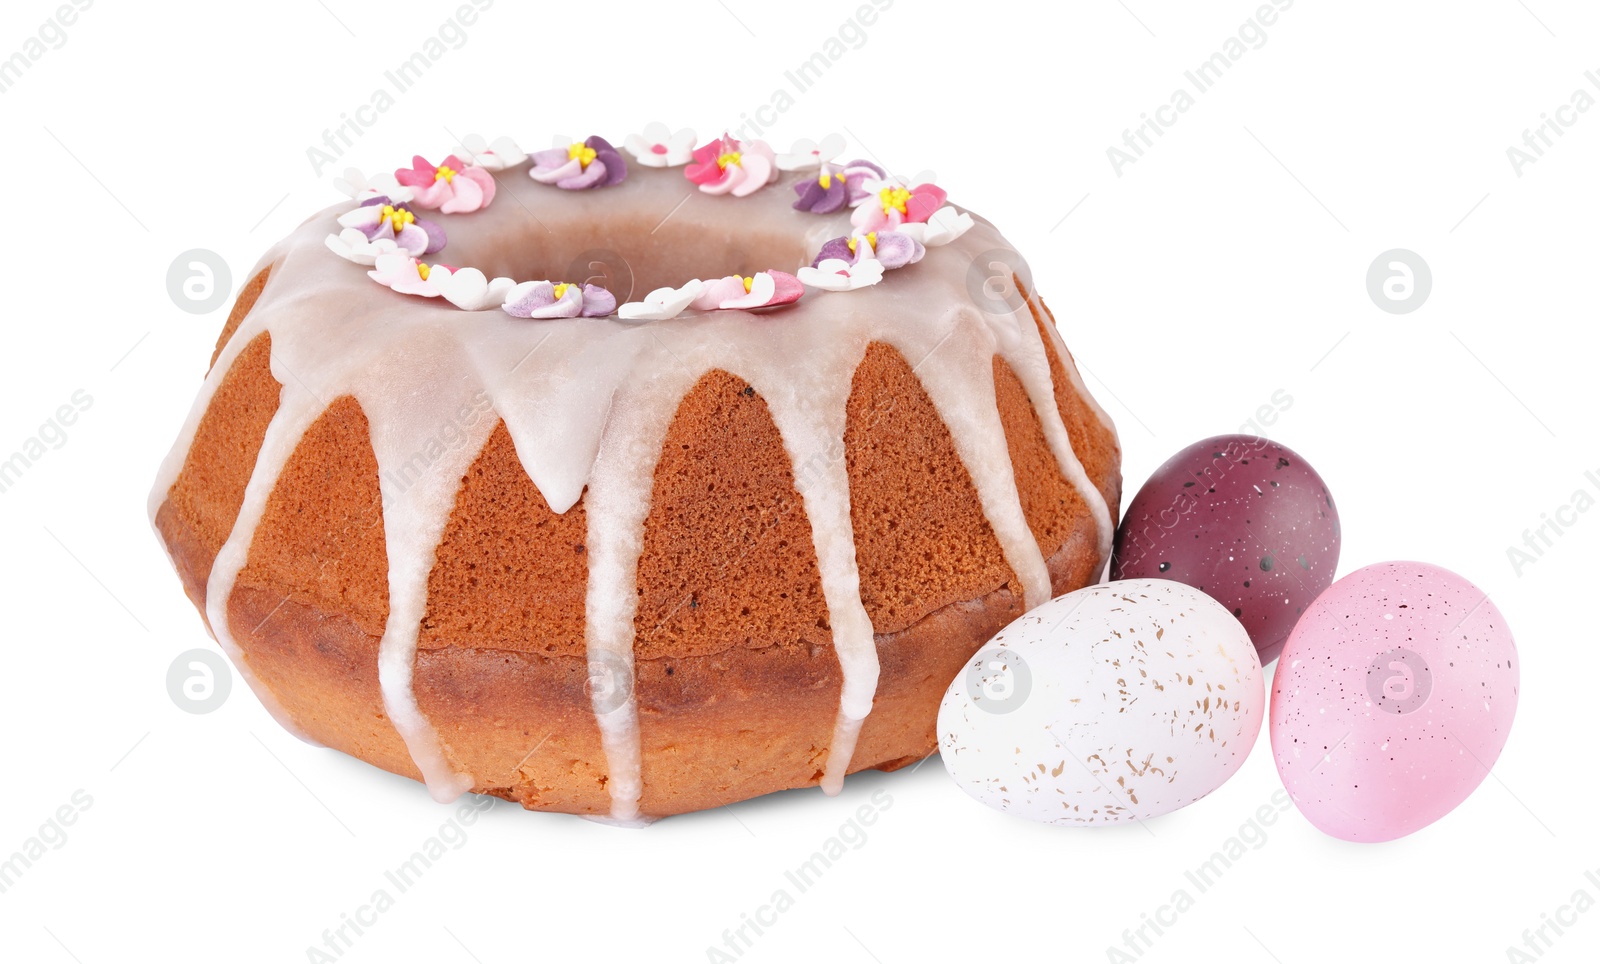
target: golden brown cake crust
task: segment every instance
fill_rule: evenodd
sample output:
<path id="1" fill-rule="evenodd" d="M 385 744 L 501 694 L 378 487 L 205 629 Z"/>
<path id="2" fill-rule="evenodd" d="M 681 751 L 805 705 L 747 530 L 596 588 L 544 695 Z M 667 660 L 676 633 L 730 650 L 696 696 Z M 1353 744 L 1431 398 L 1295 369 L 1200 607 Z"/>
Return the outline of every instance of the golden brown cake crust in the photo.
<path id="1" fill-rule="evenodd" d="M 271 271 L 269 267 L 257 272 L 241 291 L 219 335 L 208 368 L 215 365 L 223 350 L 255 305 L 266 285 Z"/>
<path id="2" fill-rule="evenodd" d="M 839 704 L 841 679 L 798 480 L 762 397 L 734 375 L 712 370 L 684 397 L 662 447 L 638 569 L 634 691 L 638 701 L 646 815 L 682 813 L 820 781 Z M 556 515 L 523 472 L 506 427 L 498 424 L 465 477 L 437 555 L 415 665 L 414 694 L 454 767 L 474 775 L 477 788 L 535 809 L 600 814 L 610 810 L 605 757 L 594 715 L 583 634 L 587 569 L 583 502 Z M 863 600 L 875 628 L 881 682 L 849 769 L 894 768 L 934 752 L 934 717 L 943 691 L 973 651 L 1022 611 L 1021 594 L 949 435 L 908 360 L 886 345 L 872 344 L 855 374 L 847 411 L 845 452 Z M 251 669 L 307 736 L 395 773 L 421 778 L 385 713 L 377 676 L 377 651 L 389 607 L 381 496 L 365 416 L 353 397 L 337 398 L 300 441 L 276 485 L 227 606 L 229 626 Z M 230 530 L 278 396 L 264 333 L 237 355 L 211 402 L 182 473 L 157 514 L 157 524 L 192 600 L 203 610 L 207 575 Z M 994 390 L 1023 508 L 1058 593 L 1095 581 L 1105 564 L 1092 511 L 1058 465 L 1019 378 L 997 357 Z M 1084 470 L 1115 512 L 1121 482 L 1117 441 L 1066 373 L 1053 322 L 1029 299 L 1047 348 L 1059 410 Z M 269 279 L 264 271 L 246 287 L 218 349 Z"/>

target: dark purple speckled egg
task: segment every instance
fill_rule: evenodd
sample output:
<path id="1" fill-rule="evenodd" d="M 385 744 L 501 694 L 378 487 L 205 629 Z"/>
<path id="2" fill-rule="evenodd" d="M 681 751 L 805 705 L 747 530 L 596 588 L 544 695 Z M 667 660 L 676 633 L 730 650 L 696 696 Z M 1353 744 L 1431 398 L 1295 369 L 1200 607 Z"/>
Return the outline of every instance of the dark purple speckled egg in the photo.
<path id="1" fill-rule="evenodd" d="M 1116 533 L 1111 579 L 1160 578 L 1190 584 L 1218 601 L 1240 620 L 1257 648 L 1263 667 L 1278 655 L 1302 612 L 1333 582 L 1339 554 L 1340 526 L 1334 502 L 1319 474 L 1295 452 L 1268 439 L 1245 435 L 1224 435 L 1197 442 L 1168 459 L 1134 496 Z"/>

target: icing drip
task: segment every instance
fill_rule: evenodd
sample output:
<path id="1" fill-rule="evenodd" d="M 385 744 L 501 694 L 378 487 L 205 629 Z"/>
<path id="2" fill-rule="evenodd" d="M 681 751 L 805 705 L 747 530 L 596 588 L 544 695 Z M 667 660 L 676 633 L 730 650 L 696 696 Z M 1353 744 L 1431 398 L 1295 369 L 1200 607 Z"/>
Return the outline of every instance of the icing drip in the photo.
<path id="1" fill-rule="evenodd" d="M 1054 345 L 1063 367 L 1073 388 L 1095 414 L 1102 426 L 1115 433 L 1115 427 L 1109 415 L 1094 396 L 1090 393 L 1074 360 L 1059 334 L 1049 313 L 1041 307 L 1041 313 L 1046 320 L 1046 327 L 1052 332 Z"/>
<path id="2" fill-rule="evenodd" d="M 647 339 L 595 339 L 593 321 L 584 318 L 535 323 L 531 333 L 529 322 L 507 317 L 495 318 L 491 312 L 488 325 L 463 337 L 475 369 L 483 374 L 485 389 L 494 409 L 504 421 L 526 473 L 554 512 L 563 514 L 580 500 L 598 453 L 611 399 L 636 365 L 635 356 L 653 343 Z M 507 337 L 536 334 L 526 349 L 506 351 Z"/>
<path id="3" fill-rule="evenodd" d="M 905 357 L 944 422 L 1028 608 L 1050 598 L 1049 572 L 1023 512 L 995 399 L 993 357 L 1004 357 L 1026 389 L 1056 462 L 1094 515 L 1101 552 L 1111 549 L 1110 509 L 1083 469 L 1057 407 L 1044 342 L 1025 303 L 1009 314 L 987 314 L 972 304 L 964 278 L 975 254 L 1007 245 L 987 221 L 873 287 L 836 295 L 814 293 L 773 315 L 721 310 L 636 326 L 614 319 L 518 320 L 498 311 L 466 313 L 433 300 L 404 298 L 372 283 L 359 268 L 329 255 L 322 243 L 343 207 L 314 216 L 262 260 L 274 268 L 268 285 L 210 373 L 151 494 L 152 519 L 176 481 L 210 400 L 242 348 L 264 330 L 273 336 L 273 376 L 284 385 L 235 525 L 207 581 L 207 612 L 213 631 L 253 690 L 286 728 L 295 729 L 277 701 L 250 673 L 226 620 L 226 607 L 277 480 L 305 432 L 336 397 L 353 395 L 366 413 L 379 470 L 389 571 L 389 610 L 377 662 L 384 706 L 435 797 L 447 800 L 474 786 L 473 776 L 456 771 L 435 727 L 417 705 L 413 674 L 430 570 L 462 481 L 499 418 L 505 422 L 523 468 L 554 512 L 563 513 L 583 499 L 587 521 L 586 649 L 615 823 L 643 822 L 640 720 L 633 688 L 638 565 L 661 446 L 682 399 L 705 373 L 720 368 L 746 381 L 765 401 L 792 464 L 795 487 L 808 519 L 841 678 L 840 701 L 821 784 L 837 793 L 876 693 L 879 669 L 873 628 L 861 599 L 843 441 L 852 377 L 870 342 L 885 342 Z M 635 235 L 649 259 L 680 262 L 684 277 L 716 277 L 688 263 L 710 244 L 722 270 L 797 269 L 828 239 L 848 232 L 849 211 L 827 216 L 792 211 L 789 182 L 734 200 L 696 195 L 685 204 L 682 172 L 639 167 L 626 181 L 602 191 L 551 191 L 514 166 L 495 176 L 505 199 L 468 217 L 443 215 L 452 262 L 508 274 L 507 253 L 562 263 L 576 250 Z M 1069 354 L 1057 345 L 1067 375 L 1087 399 Z M 767 263 L 733 264 L 739 257 L 775 258 Z M 767 225 L 743 242 L 750 225 Z"/>
<path id="4" fill-rule="evenodd" d="M 284 385 L 280 407 L 269 424 L 234 527 L 215 559 L 207 582 L 206 597 L 207 620 L 214 636 L 240 674 L 276 721 L 305 742 L 316 744 L 293 721 L 287 712 L 249 667 L 247 659 L 233 636 L 227 609 L 239 573 L 243 570 L 254 535 L 278 478 L 304 433 L 327 407 L 323 402 L 298 386 Z"/>
<path id="5" fill-rule="evenodd" d="M 827 363 L 796 372 L 788 365 L 747 367 L 740 373 L 764 397 L 787 450 L 810 525 L 834 645 L 841 672 L 840 706 L 822 782 L 823 790 L 832 796 L 840 792 L 861 726 L 871 710 L 880 671 L 872 624 L 861 599 L 852 522 L 844 440 L 851 375 L 864 353 L 865 343 L 857 344 L 834 345 Z M 768 360 L 790 357 L 785 354 L 764 353 Z M 793 357 L 815 358 L 822 353 L 813 351 Z"/>
<path id="6" fill-rule="evenodd" d="M 408 427 L 438 422 L 437 414 L 471 411 L 480 390 L 475 381 L 458 377 L 467 368 L 460 347 L 446 331 L 439 329 L 421 334 L 411 346 L 423 364 L 406 357 L 400 365 L 381 360 L 369 370 L 356 397 L 368 417 L 374 454 L 378 462 L 389 582 L 389 611 L 379 648 L 378 671 L 384 706 L 436 801 L 449 803 L 474 787 L 472 775 L 454 770 L 434 728 L 418 707 L 412 682 L 421 622 L 426 615 L 428 578 L 461 482 L 488 439 L 494 421 L 482 417 L 462 429 L 453 446 L 433 437 L 419 442 Z"/>
<path id="7" fill-rule="evenodd" d="M 1114 533 L 1111 511 L 1102 492 L 1089 478 L 1074 450 L 1062 416 L 1055 403 L 1053 379 L 1040 331 L 1026 303 L 1009 315 L 1015 326 L 1016 338 L 1001 338 L 999 354 L 1011 367 L 1023 384 L 1034 410 L 1039 416 L 1047 442 L 1065 476 L 1084 499 L 1095 519 L 1098 553 L 1109 561 Z M 1088 400 L 1104 425 L 1115 433 L 1109 418 L 1092 398 L 1078 376 L 1069 354 L 1054 331 L 1055 325 L 1046 317 L 1046 325 L 1056 340 L 1057 354 L 1078 395 Z"/>
<path id="8" fill-rule="evenodd" d="M 1024 515 L 995 398 L 992 362 L 997 346 L 990 328 L 976 308 L 958 305 L 928 329 L 942 336 L 931 348 L 926 346 L 926 337 L 911 340 L 905 334 L 885 332 L 885 339 L 911 360 L 923 386 L 938 411 L 978 493 L 983 511 L 1000 544 L 1006 560 L 1022 583 L 1025 610 L 1050 600 L 1050 580 L 1045 561 Z"/>
<path id="9" fill-rule="evenodd" d="M 304 733 L 269 689 L 258 679 L 231 635 L 225 616 L 225 608 L 217 600 L 231 595 L 236 576 L 244 564 L 249 542 L 283 464 L 274 465 L 265 441 L 251 476 L 235 527 L 214 561 L 207 583 L 206 618 L 216 639 L 237 672 L 274 720 L 291 734 L 312 745 L 321 745 Z M 160 466 L 147 504 L 148 514 L 154 528 L 158 512 L 180 475 L 202 420 L 221 381 L 252 337 L 233 337 L 221 351 L 200 390 L 176 442 Z M 284 462 L 304 431 L 303 426 L 281 457 Z M 259 477 L 262 481 L 253 503 L 250 486 Z M 229 546 L 240 533 L 245 533 L 243 545 Z M 248 524 L 241 527 L 247 512 L 252 515 Z M 156 528 L 158 540 L 165 544 Z"/>
<path id="10" fill-rule="evenodd" d="M 872 626 L 861 601 L 842 443 L 850 378 L 867 341 L 832 345 L 819 331 L 798 326 L 751 326 L 744 315 L 702 318 L 668 342 L 659 342 L 632 358 L 653 375 L 630 382 L 613 401 L 585 499 L 591 556 L 586 608 L 589 660 L 632 680 L 637 593 L 634 584 L 657 460 L 679 402 L 703 375 L 717 368 L 743 378 L 764 398 L 791 460 L 810 525 L 842 680 L 840 709 L 823 783 L 826 791 L 837 794 L 876 689 L 878 666 Z M 621 704 L 607 692 L 593 695 L 611 774 L 612 817 L 626 822 L 637 817 L 641 789 L 637 705 L 631 696 Z M 803 356 L 814 362 L 799 370 L 787 360 Z"/>
<path id="11" fill-rule="evenodd" d="M 694 372 L 670 364 L 629 384 L 612 407 L 584 500 L 588 526 L 589 577 L 586 593 L 586 639 L 591 681 L 606 671 L 625 688 L 619 693 L 613 686 L 594 687 L 592 695 L 608 766 L 607 788 L 612 800 L 612 819 L 625 822 L 639 819 L 639 800 L 643 789 L 637 702 L 633 691 L 634 625 L 638 599 L 634 578 L 643 544 L 643 530 L 661 444 L 681 398 L 694 385 Z"/>

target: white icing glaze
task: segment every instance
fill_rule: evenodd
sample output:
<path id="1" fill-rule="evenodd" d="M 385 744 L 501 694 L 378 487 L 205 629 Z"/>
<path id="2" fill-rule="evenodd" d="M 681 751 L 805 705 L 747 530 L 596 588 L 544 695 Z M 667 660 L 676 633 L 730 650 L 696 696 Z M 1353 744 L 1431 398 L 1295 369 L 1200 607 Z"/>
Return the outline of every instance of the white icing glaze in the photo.
<path id="1" fill-rule="evenodd" d="M 1110 560 L 1114 532 L 1111 511 L 1101 491 L 1091 481 L 1072 447 L 1070 437 L 1055 402 L 1053 380 L 1039 326 L 1035 325 L 1028 307 L 1025 303 L 1015 313 L 1022 335 L 1010 349 L 1003 347 L 1000 353 L 1021 380 L 1036 412 L 1040 414 L 1046 440 L 1068 479 L 1084 498 L 1096 522 L 1098 552 L 1103 559 Z M 1057 356 L 1078 394 L 1088 400 L 1104 426 L 1115 435 L 1114 426 L 1083 385 L 1070 356 L 1048 316 L 1043 316 L 1043 326 L 1055 340 Z"/>
<path id="2" fill-rule="evenodd" d="M 910 359 L 922 357 L 915 370 L 948 429 L 957 453 L 970 474 L 985 515 L 1001 545 L 1005 559 L 1022 582 L 1025 609 L 1042 604 L 1051 598 L 1049 576 L 1045 561 L 1027 523 L 1016 488 L 1013 469 L 995 398 L 992 361 L 997 347 L 989 322 L 971 304 L 954 306 L 913 345 L 905 336 L 888 340 Z M 925 343 L 933 335 L 940 337 L 930 348 Z M 1016 321 L 1016 313 L 1004 316 Z"/>
<path id="3" fill-rule="evenodd" d="M 1072 385 L 1079 396 L 1084 399 L 1104 427 L 1115 434 L 1115 428 L 1109 415 L 1094 396 L 1089 392 L 1075 361 L 1056 328 L 1048 313 L 1044 313 L 1045 327 L 1050 330 L 1058 355 Z"/>
<path id="4" fill-rule="evenodd" d="M 632 821 L 640 817 L 638 804 L 643 790 L 637 702 L 632 688 L 637 597 L 634 587 L 655 470 L 664 437 L 680 400 L 692 386 L 696 375 L 682 366 L 660 365 L 622 387 L 611 410 L 589 482 L 585 503 L 588 532 L 589 577 L 586 595 L 586 641 L 589 661 L 622 670 L 628 688 L 626 698 L 612 708 L 606 705 L 607 692 L 597 688 L 594 693 L 596 713 L 608 765 L 613 820 Z"/>
<path id="5" fill-rule="evenodd" d="M 275 696 L 253 672 L 232 637 L 225 616 L 225 606 L 218 602 L 219 593 L 230 596 L 238 573 L 244 564 L 249 542 L 247 537 L 242 545 L 224 544 L 213 562 L 206 593 L 206 619 L 213 634 L 238 673 L 275 721 L 303 742 L 320 745 L 301 730 Z M 226 373 L 250 339 L 233 338 L 220 352 L 210 375 L 206 378 L 174 445 L 161 464 L 146 507 L 154 528 L 158 512 L 180 475 L 202 419 L 221 380 L 219 373 Z M 254 500 L 248 484 L 238 519 L 243 520 L 249 513 L 250 521 L 247 531 L 253 533 L 284 462 L 307 425 L 292 431 L 280 427 L 274 437 L 273 426 L 290 417 L 282 403 L 269 429 L 252 471 L 251 484 L 259 477 Z M 167 546 L 157 527 L 158 541 Z M 292 437 L 285 448 L 285 435 Z M 234 534 L 241 531 L 236 524 Z"/>
<path id="6" fill-rule="evenodd" d="M 481 416 L 465 427 L 457 444 L 430 446 L 426 438 L 419 443 L 414 427 L 438 424 L 438 415 L 472 410 L 480 389 L 476 381 L 459 377 L 469 367 L 464 351 L 446 325 L 419 333 L 404 355 L 374 359 L 353 392 L 368 419 L 373 450 L 378 464 L 388 568 L 389 611 L 379 648 L 378 665 L 383 704 L 436 801 L 451 802 L 476 785 L 471 775 L 452 768 L 434 728 L 417 706 L 412 681 L 421 622 L 426 615 L 428 579 L 462 480 L 487 441 L 494 422 Z"/>
<path id="7" fill-rule="evenodd" d="M 811 532 L 842 681 L 839 710 L 822 784 L 837 793 L 876 692 L 879 667 L 872 627 L 860 596 L 844 449 L 846 409 L 854 372 L 871 342 L 885 342 L 905 356 L 943 420 L 1029 608 L 1050 599 L 1049 571 L 1022 511 L 994 393 L 992 358 L 1002 356 L 1022 381 L 1058 465 L 1094 514 L 1102 554 L 1111 548 L 1110 510 L 1077 459 L 1058 409 L 1043 341 L 1026 304 L 1007 314 L 988 314 L 974 306 L 966 288 L 967 266 L 979 252 L 1008 246 L 987 221 L 871 288 L 834 294 L 812 291 L 797 304 L 771 313 L 711 312 L 640 325 L 612 319 L 518 320 L 497 311 L 471 313 L 387 291 L 322 246 L 343 205 L 316 215 L 261 260 L 273 270 L 262 295 L 211 371 L 151 494 L 152 519 L 177 479 L 204 412 L 238 353 L 264 330 L 272 335 L 273 374 L 284 386 L 236 523 L 209 576 L 207 609 L 213 632 L 265 706 L 292 732 L 293 722 L 251 672 L 226 620 L 226 606 L 278 477 L 307 429 L 337 397 L 352 395 L 368 419 L 379 470 L 389 571 L 389 609 L 377 666 L 385 707 L 436 799 L 450 799 L 473 786 L 473 776 L 456 770 L 436 729 L 417 706 L 412 677 L 429 573 L 463 478 L 500 417 L 526 472 L 555 513 L 584 501 L 587 520 L 586 645 L 590 660 L 630 682 L 624 699 L 600 687 L 592 692 L 607 763 L 614 822 L 643 822 L 639 717 L 633 693 L 637 570 L 660 447 L 682 399 L 707 371 L 722 369 L 748 382 L 765 401 L 786 449 Z M 532 183 L 518 167 L 498 175 L 500 195 L 489 209 L 466 216 L 431 213 L 449 232 L 448 263 L 513 275 L 507 257 L 563 259 L 632 232 L 645 258 L 682 261 L 683 278 L 800 266 L 828 239 L 849 233 L 849 210 L 824 217 L 790 210 L 792 176 L 747 198 L 703 197 L 676 171 L 635 167 L 626 182 L 611 188 L 570 192 Z M 494 415 L 464 420 L 483 392 Z M 1069 355 L 1058 344 L 1062 364 L 1086 398 Z M 730 263 L 754 250 L 766 263 Z"/>
<path id="8" fill-rule="evenodd" d="M 315 743 L 292 719 L 276 698 L 252 671 L 241 649 L 234 640 L 227 609 L 239 572 L 244 568 L 252 539 L 280 473 L 305 431 L 326 406 L 303 389 L 285 385 L 278 410 L 269 425 L 232 532 L 216 556 L 207 582 L 206 597 L 207 620 L 215 637 L 240 674 L 277 722 L 306 742 Z"/>

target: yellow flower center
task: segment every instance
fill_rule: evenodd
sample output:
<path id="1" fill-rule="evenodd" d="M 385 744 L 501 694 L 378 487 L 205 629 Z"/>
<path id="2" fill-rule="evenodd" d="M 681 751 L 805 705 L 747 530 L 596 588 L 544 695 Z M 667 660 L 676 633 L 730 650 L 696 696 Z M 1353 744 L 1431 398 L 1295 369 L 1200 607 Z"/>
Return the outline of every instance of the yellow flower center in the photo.
<path id="1" fill-rule="evenodd" d="M 428 280 L 432 269 L 428 264 L 419 262 L 417 265 L 417 271 L 420 279 L 425 281 Z"/>
<path id="2" fill-rule="evenodd" d="M 820 176 L 818 180 L 819 185 L 825 190 L 830 188 L 832 178 L 830 173 L 824 171 Z"/>
<path id="3" fill-rule="evenodd" d="M 580 142 L 574 142 L 569 146 L 568 155 L 569 159 L 575 159 L 580 161 L 580 167 L 584 169 L 597 157 L 597 151 Z"/>
<path id="4" fill-rule="evenodd" d="M 448 182 L 452 181 L 457 172 L 449 167 L 441 165 L 436 170 L 435 181 L 443 180 Z"/>
<path id="5" fill-rule="evenodd" d="M 398 209 L 391 205 L 384 205 L 380 212 L 380 225 L 386 224 L 390 226 L 397 235 L 403 228 L 415 222 L 415 216 L 410 210 Z"/>
<path id="6" fill-rule="evenodd" d="M 569 283 L 560 283 L 553 286 L 553 296 L 556 300 L 560 300 L 572 285 Z"/>
<path id="7" fill-rule="evenodd" d="M 744 290 L 747 294 L 751 292 L 753 285 L 753 277 L 746 276 L 742 278 Z"/>
<path id="8" fill-rule="evenodd" d="M 720 170 L 724 170 L 730 165 L 740 165 L 742 153 L 738 151 L 729 151 L 722 154 L 716 159 Z"/>
<path id="9" fill-rule="evenodd" d="M 877 236 L 877 232 L 873 231 L 865 235 L 871 248 L 875 251 Z M 848 247 L 851 252 L 855 253 L 857 249 L 857 244 L 856 237 L 852 236 L 848 241 Z"/>
<path id="10" fill-rule="evenodd" d="M 880 189 L 880 198 L 884 214 L 889 214 L 891 210 L 895 210 L 902 214 L 907 213 L 907 203 L 911 196 L 911 192 L 903 187 Z"/>

